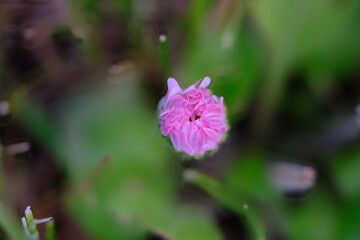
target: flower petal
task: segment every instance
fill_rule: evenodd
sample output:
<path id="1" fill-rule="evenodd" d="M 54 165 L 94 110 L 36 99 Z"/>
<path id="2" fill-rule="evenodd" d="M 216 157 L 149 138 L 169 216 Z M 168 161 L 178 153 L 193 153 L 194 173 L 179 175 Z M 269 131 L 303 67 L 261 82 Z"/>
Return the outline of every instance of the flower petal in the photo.
<path id="1" fill-rule="evenodd" d="M 169 78 L 167 81 L 168 90 L 170 90 L 176 92 L 180 92 L 181 90 L 181 89 L 177 81 L 173 78 Z"/>
<path id="2" fill-rule="evenodd" d="M 199 87 L 200 88 L 204 88 L 208 87 L 211 81 L 212 80 L 208 77 L 205 77 L 202 81 Z"/>

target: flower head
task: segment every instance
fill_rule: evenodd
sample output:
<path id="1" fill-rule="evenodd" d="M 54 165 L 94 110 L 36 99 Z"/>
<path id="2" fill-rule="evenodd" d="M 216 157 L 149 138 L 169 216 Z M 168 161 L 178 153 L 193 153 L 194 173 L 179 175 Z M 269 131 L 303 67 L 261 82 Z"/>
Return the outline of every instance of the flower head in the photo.
<path id="1" fill-rule="evenodd" d="M 161 133 L 165 136 L 169 136 L 172 143 L 175 149 L 180 152 L 184 152 L 190 156 L 194 156 L 203 155 L 207 151 L 215 150 L 222 139 L 224 134 L 227 130 L 224 102 L 223 97 L 218 97 L 212 94 L 207 88 L 210 83 L 210 78 L 206 77 L 196 82 L 183 91 L 177 82 L 174 78 L 169 78 L 167 82 L 168 90 L 164 98 L 160 101 L 159 108 L 159 120 Z"/>

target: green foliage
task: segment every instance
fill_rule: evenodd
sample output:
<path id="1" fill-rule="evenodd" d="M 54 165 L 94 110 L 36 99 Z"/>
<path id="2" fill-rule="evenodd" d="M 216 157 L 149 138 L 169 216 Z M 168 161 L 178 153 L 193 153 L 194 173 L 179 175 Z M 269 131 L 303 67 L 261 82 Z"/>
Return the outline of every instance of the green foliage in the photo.
<path id="1" fill-rule="evenodd" d="M 138 239 L 145 236 L 146 232 L 144 228 L 136 225 L 135 223 L 127 221 L 126 219 L 121 219 L 121 217 L 114 214 L 113 210 L 97 200 L 94 196 L 82 196 L 79 194 L 74 193 L 70 199 L 69 198 L 68 206 L 70 210 L 73 214 L 75 218 L 84 228 L 90 235 L 99 238 L 106 240 L 117 239 L 121 238 L 128 239 Z"/>
<path id="2" fill-rule="evenodd" d="M 336 205 L 339 210 L 339 238 L 351 240 L 356 239 L 359 234 L 360 219 L 359 204 L 360 194 L 358 185 L 359 181 L 358 182 L 359 177 L 358 173 L 360 169 L 360 153 L 357 147 L 353 148 L 350 148 L 340 152 L 332 157 L 330 166 L 331 168 L 331 173 L 334 178 L 336 188 L 340 195 L 342 199 L 341 204 Z"/>
<path id="3" fill-rule="evenodd" d="M 280 0 L 274 0 L 270 1 L 260 1 L 254 6 L 253 11 L 259 27 L 264 35 L 264 39 L 268 47 L 268 63 L 263 84 L 256 123 L 258 131 L 266 131 L 277 110 L 287 83 L 287 73 L 300 67 L 305 74 L 309 76 L 308 80 L 310 84 L 318 79 L 314 79 L 313 75 L 319 73 L 333 74 L 343 72 L 352 68 L 358 59 L 360 48 L 359 40 L 360 34 L 359 29 L 353 27 L 355 22 L 358 22 L 357 15 L 359 5 L 357 1 L 340 2 L 323 0 L 319 1 L 313 1 L 309 0 L 303 1 L 292 0 L 288 1 Z"/>
<path id="4" fill-rule="evenodd" d="M 44 112 L 39 105 L 29 97 L 28 92 L 24 89 L 18 89 L 11 97 L 10 101 L 14 115 L 18 120 L 29 132 L 38 142 L 42 144 L 54 154 L 58 157 L 62 156 L 62 152 L 58 151 L 59 141 L 55 128 L 54 124 L 51 120 Z"/>
<path id="5" fill-rule="evenodd" d="M 204 18 L 208 15 L 197 14 L 195 26 L 202 25 L 206 31 L 196 31 L 192 37 L 187 43 L 187 48 L 183 55 L 183 60 L 179 70 L 179 80 L 184 82 L 186 86 L 199 79 L 209 75 L 212 79 L 212 83 L 210 87 L 214 93 L 225 98 L 225 103 L 228 108 L 230 122 L 238 120 L 247 103 L 252 96 L 258 81 L 261 64 L 261 56 L 259 47 L 253 33 L 244 30 L 241 24 L 242 10 L 240 4 L 235 4 L 234 12 L 228 21 L 221 25 L 209 27 L 216 19 L 208 18 Z"/>
<path id="6" fill-rule="evenodd" d="M 271 202 L 274 197 L 274 193 L 269 185 L 264 163 L 262 157 L 257 155 L 250 154 L 246 156 L 245 155 L 242 161 L 237 161 L 234 165 L 230 166 L 228 171 L 221 182 L 218 182 L 214 179 L 197 171 L 188 170 L 185 174 L 185 179 L 190 182 L 202 188 L 221 204 L 230 209 L 241 216 L 245 217 L 247 224 L 253 233 L 253 239 L 266 239 L 266 229 L 261 215 L 255 206 L 261 201 L 262 203 Z"/>
<path id="7" fill-rule="evenodd" d="M 275 192 L 270 183 L 268 173 L 267 166 L 264 162 L 264 158 L 259 154 L 254 154 L 252 153 L 241 157 L 241 160 L 235 162 L 234 164 L 230 166 L 224 178 L 225 184 L 229 191 L 234 196 L 248 196 L 255 199 L 265 202 L 270 202 L 275 200 Z"/>
<path id="8" fill-rule="evenodd" d="M 288 65 L 305 63 L 310 69 L 335 70 L 344 67 L 348 68 L 351 60 L 357 57 L 360 49 L 359 41 L 360 31 L 353 27 L 359 5 L 356 1 L 339 2 L 323 0 L 317 1 L 300 1 L 292 0 L 288 1 L 278 0 L 260 1 L 254 8 L 254 12 L 260 26 L 266 35 L 266 39 L 270 45 L 275 58 L 279 57 L 287 60 L 282 62 Z"/>
<path id="9" fill-rule="evenodd" d="M 332 170 L 338 189 L 341 193 L 341 196 L 348 200 L 360 200 L 360 191 L 359 193 L 360 184 L 358 180 L 359 176 L 358 174 L 360 170 L 360 152 L 358 149 L 352 150 L 350 148 L 350 151 L 346 151 L 335 156 L 333 158 L 331 165 Z"/>
<path id="10" fill-rule="evenodd" d="M 21 228 L 21 223 L 19 220 L 15 220 L 14 216 L 12 214 L 7 207 L 3 202 L 0 202 L 0 225 L 2 230 L 6 233 L 7 237 L 11 240 L 22 240 L 20 239 L 26 240 L 25 235 Z"/>
<path id="11" fill-rule="evenodd" d="M 314 195 L 312 196 L 312 200 L 299 204 L 289 211 L 290 217 L 288 224 L 288 229 L 293 239 L 330 239 L 328 240 L 337 239 L 344 239 L 338 235 L 339 228 L 339 224 L 338 207 L 335 202 L 329 196 L 319 191 Z"/>

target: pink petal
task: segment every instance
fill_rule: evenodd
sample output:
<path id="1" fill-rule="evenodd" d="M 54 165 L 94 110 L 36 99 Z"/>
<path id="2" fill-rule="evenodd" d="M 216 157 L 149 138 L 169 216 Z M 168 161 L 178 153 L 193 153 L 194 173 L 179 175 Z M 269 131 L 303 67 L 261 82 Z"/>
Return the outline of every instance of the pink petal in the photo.
<path id="1" fill-rule="evenodd" d="M 179 95 L 175 95 L 174 97 L 173 95 L 173 99 L 172 97 L 169 104 L 173 106 L 178 106 L 186 103 L 187 101 L 184 97 Z"/>
<path id="2" fill-rule="evenodd" d="M 192 105 L 193 105 L 199 102 L 201 99 L 197 98 L 190 97 L 189 100 L 189 104 Z"/>
<path id="3" fill-rule="evenodd" d="M 165 106 L 167 106 L 172 97 L 177 94 L 181 92 L 182 90 L 177 82 L 174 78 L 169 78 L 167 82 L 168 88 L 168 90 L 163 103 L 162 105 Z"/>
<path id="4" fill-rule="evenodd" d="M 180 139 L 180 135 L 179 131 L 171 131 L 170 134 L 170 138 L 172 143 L 174 147 L 177 151 L 181 151 L 182 149 L 181 150 Z"/>
<path id="5" fill-rule="evenodd" d="M 203 149 L 206 151 L 210 151 L 216 149 L 217 147 L 217 143 L 213 142 L 209 142 L 203 145 Z"/>
<path id="6" fill-rule="evenodd" d="M 199 84 L 200 80 L 197 81 L 191 85 L 186 89 L 185 88 L 184 93 L 186 93 L 191 90 L 194 89 L 196 89 L 196 86 Z"/>
<path id="7" fill-rule="evenodd" d="M 169 78 L 167 81 L 168 90 L 171 91 L 177 92 L 181 91 L 181 89 L 177 81 L 173 78 Z"/>
<path id="8" fill-rule="evenodd" d="M 211 81 L 209 77 L 205 77 L 202 81 L 199 87 L 200 88 L 204 88 L 208 87 Z"/>
<path id="9" fill-rule="evenodd" d="M 202 136 L 202 134 L 201 136 L 199 129 L 197 132 L 197 139 L 194 146 L 195 155 L 199 155 L 202 154 L 202 149 L 203 143 L 206 139 L 207 138 L 203 139 Z"/>
<path id="10" fill-rule="evenodd" d="M 220 99 L 220 103 L 223 104 L 224 100 L 224 99 L 221 95 Z"/>
<path id="11" fill-rule="evenodd" d="M 208 128 L 203 128 L 203 130 L 204 130 L 206 134 L 208 139 L 212 140 L 216 140 L 218 139 L 218 135 L 216 131 L 212 129 Z"/>

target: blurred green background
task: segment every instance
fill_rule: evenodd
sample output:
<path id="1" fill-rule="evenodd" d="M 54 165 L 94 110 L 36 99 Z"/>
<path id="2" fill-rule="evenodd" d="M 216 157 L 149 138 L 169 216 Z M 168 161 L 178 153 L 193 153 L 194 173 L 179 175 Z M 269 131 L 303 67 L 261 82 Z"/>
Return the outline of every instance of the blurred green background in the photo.
<path id="1" fill-rule="evenodd" d="M 36 218 L 55 217 L 56 239 L 138 240 L 142 239 L 201 240 L 235 239 L 360 240 L 360 109 L 356 107 L 360 99 L 360 2 L 355 0 L 158 0 L 80 0 L 74 1 L 0 0 L 0 239 L 26 239 L 20 221 L 26 206 L 31 205 Z M 160 133 L 157 121 L 157 103 L 166 92 L 166 81 L 169 76 L 176 78 L 183 88 L 206 76 L 212 79 L 210 88 L 215 95 L 224 96 L 230 127 L 227 139 L 215 153 L 200 160 L 183 160 Z M 160 35 L 166 36 L 167 41 L 159 42 Z M 43 240 L 44 226 L 38 226 Z"/>

